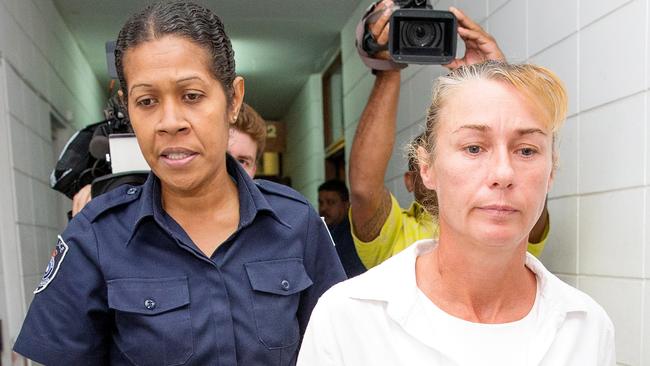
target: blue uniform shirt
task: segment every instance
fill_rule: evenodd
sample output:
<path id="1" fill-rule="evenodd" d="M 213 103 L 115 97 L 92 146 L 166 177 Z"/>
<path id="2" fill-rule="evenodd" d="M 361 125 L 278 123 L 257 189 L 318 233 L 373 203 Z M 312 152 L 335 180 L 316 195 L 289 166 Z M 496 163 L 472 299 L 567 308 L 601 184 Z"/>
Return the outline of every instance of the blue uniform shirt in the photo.
<path id="1" fill-rule="evenodd" d="M 324 224 L 304 197 L 287 187 L 264 181 L 252 181 L 234 160 L 228 156 L 226 168 L 238 187 L 240 206 L 239 228 L 209 258 L 200 251 L 180 226 L 161 208 L 160 181 L 152 174 L 142 187 L 122 186 L 91 201 L 70 223 L 60 237 L 45 274 L 38 288 L 14 348 L 16 352 L 43 364 L 54 365 L 294 365 L 299 345 L 312 310 L 321 294 L 346 277 Z"/>

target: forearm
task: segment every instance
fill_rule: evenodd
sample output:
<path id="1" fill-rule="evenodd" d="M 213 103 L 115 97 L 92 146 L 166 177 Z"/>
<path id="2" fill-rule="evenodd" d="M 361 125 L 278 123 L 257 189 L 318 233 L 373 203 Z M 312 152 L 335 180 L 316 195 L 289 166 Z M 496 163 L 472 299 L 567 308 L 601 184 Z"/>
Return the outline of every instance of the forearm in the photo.
<path id="1" fill-rule="evenodd" d="M 367 104 L 361 116 L 355 135 L 351 149 L 349 178 L 351 191 L 353 197 L 369 199 L 380 195 L 383 190 L 385 173 L 394 147 L 395 139 L 397 108 L 399 98 L 400 78 L 400 71 L 385 71 L 377 73 L 376 79 Z"/>

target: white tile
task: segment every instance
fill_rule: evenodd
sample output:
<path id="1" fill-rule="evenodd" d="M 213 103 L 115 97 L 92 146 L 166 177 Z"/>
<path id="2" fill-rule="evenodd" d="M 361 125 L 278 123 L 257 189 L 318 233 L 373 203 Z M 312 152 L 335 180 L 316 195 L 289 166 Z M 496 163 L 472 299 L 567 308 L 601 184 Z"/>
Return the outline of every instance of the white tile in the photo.
<path id="1" fill-rule="evenodd" d="M 580 115 L 579 150 L 579 164 L 580 168 L 579 189 L 580 193 L 600 191 L 643 185 L 644 181 L 644 126 L 646 122 L 644 117 L 645 109 L 645 94 L 637 95 L 608 104 Z"/>
<path id="2" fill-rule="evenodd" d="M 578 117 L 573 117 L 566 120 L 562 128 L 558 134 L 556 143 L 558 154 L 558 163 L 552 188 L 549 193 L 549 197 L 554 197 L 570 195 L 577 193 L 578 185 L 578 175 L 579 171 L 578 158 Z"/>
<path id="3" fill-rule="evenodd" d="M 26 152 L 30 160 L 31 170 L 27 172 L 33 177 L 41 178 L 40 176 L 43 169 L 43 156 L 42 139 L 35 132 L 30 129 L 25 129 L 25 134 Z"/>
<path id="4" fill-rule="evenodd" d="M 580 108 L 584 110 L 635 93 L 645 88 L 646 64 L 645 60 L 646 52 L 645 37 L 640 36 L 646 33 L 646 1 L 636 0 L 582 30 L 580 34 L 580 94 Z M 622 56 L 625 61 L 622 70 L 621 65 Z"/>
<path id="5" fill-rule="evenodd" d="M 34 237 L 37 256 L 38 271 L 37 274 L 42 274 L 47 266 L 49 260 L 51 256 L 52 251 L 56 244 L 57 239 L 56 236 L 52 237 L 50 231 L 43 227 L 34 227 Z"/>
<path id="6" fill-rule="evenodd" d="M 16 205 L 16 215 L 18 222 L 23 223 L 30 224 L 34 222 L 34 216 L 33 197 L 31 185 L 31 178 L 14 169 L 14 181 Z"/>
<path id="7" fill-rule="evenodd" d="M 509 2 L 489 17 L 488 21 L 489 31 L 496 40 L 508 61 L 513 62 L 521 62 L 526 60 L 528 55 L 526 40 L 526 1 L 514 0 Z"/>
<path id="8" fill-rule="evenodd" d="M 548 269 L 554 273 L 558 272 L 564 274 L 577 274 L 577 259 L 578 239 L 577 235 L 578 219 L 578 197 L 570 197 L 566 198 L 547 201 L 550 218 L 550 231 L 547 243 L 540 259 Z"/>
<path id="9" fill-rule="evenodd" d="M 644 224 L 643 219 L 645 198 L 643 189 L 635 189 L 585 196 L 580 198 L 578 219 L 579 217 L 579 272 L 583 274 L 591 274 L 633 277 L 638 278 L 642 277 L 643 255 L 643 238 Z"/>
<path id="10" fill-rule="evenodd" d="M 32 225 L 24 224 L 19 224 L 18 226 L 20 249 L 23 273 L 26 275 L 36 275 L 40 270 L 37 255 L 34 227 Z"/>
<path id="11" fill-rule="evenodd" d="M 579 10 L 580 24 L 581 28 L 591 23 L 595 20 L 613 11 L 617 8 L 626 3 L 630 2 L 630 0 L 590 0 L 587 2 L 581 0 L 581 5 Z"/>
<path id="12" fill-rule="evenodd" d="M 489 14 L 491 14 L 510 0 L 488 0 L 488 10 Z M 519 0 L 515 0 L 513 1 L 517 1 Z"/>
<path id="13" fill-rule="evenodd" d="M 31 170 L 32 162 L 29 156 L 29 147 L 26 136 L 28 131 L 24 125 L 12 116 L 10 118 L 11 146 L 13 162 L 14 167 L 24 172 L 29 173 Z"/>
<path id="14" fill-rule="evenodd" d="M 34 107 L 36 110 L 36 119 L 38 122 L 35 127 L 35 130 L 44 140 L 49 141 L 52 139 L 52 133 L 49 104 L 38 96 L 36 105 Z"/>
<path id="15" fill-rule="evenodd" d="M 646 191 L 645 203 L 645 207 L 646 213 L 645 212 L 646 223 L 645 228 L 646 232 L 646 241 L 644 244 L 645 248 L 645 266 L 644 268 L 645 272 L 643 277 L 648 280 L 650 280 L 650 192 Z M 648 306 L 650 307 L 650 302 L 648 302 Z M 650 332 L 650 327 L 647 331 Z M 650 283 L 647 284 L 650 286 Z"/>
<path id="16" fill-rule="evenodd" d="M 350 93 L 346 95 L 343 103 L 344 105 L 344 118 L 346 126 L 357 123 L 366 104 L 371 91 L 374 84 L 375 78 L 373 74 L 368 74 L 362 78 L 356 86 L 351 89 Z"/>
<path id="17" fill-rule="evenodd" d="M 412 123 L 413 119 L 410 107 L 411 99 L 411 89 L 403 84 L 401 85 L 398 105 L 397 118 L 397 125 L 400 129 Z"/>
<path id="18" fill-rule="evenodd" d="M 423 65 L 411 64 L 409 66 L 401 71 L 401 81 L 402 85 L 406 84 L 407 83 L 426 66 Z"/>
<path id="19" fill-rule="evenodd" d="M 38 132 L 39 118 L 40 99 L 38 97 L 30 87 L 26 85 L 23 89 L 23 94 L 24 116 L 23 123 L 33 131 Z"/>
<path id="20" fill-rule="evenodd" d="M 608 278 L 604 277 L 591 277 L 585 276 L 579 278 L 579 288 L 591 296 L 605 309 L 615 325 L 617 361 L 628 365 L 641 365 L 641 355 L 642 315 L 643 311 L 642 304 L 642 281 L 638 280 Z"/>
<path id="21" fill-rule="evenodd" d="M 482 22 L 487 16 L 488 7 L 487 4 L 487 0 L 456 0 L 456 7 L 460 9 L 468 16 L 473 20 L 478 23 Z M 438 7 L 438 9 L 443 9 L 442 7 Z"/>
<path id="22" fill-rule="evenodd" d="M 347 60 L 343 61 L 342 67 L 343 81 L 343 94 L 345 95 L 351 91 L 360 81 L 365 75 L 370 73 L 370 69 L 362 62 L 359 56 L 356 53 L 350 56 Z"/>
<path id="23" fill-rule="evenodd" d="M 420 70 L 409 82 L 408 86 L 411 90 L 410 93 L 411 95 L 409 108 L 411 112 L 411 119 L 415 120 L 419 120 L 424 118 L 431 103 L 432 93 L 432 88 L 441 71 L 439 66 L 429 66 Z"/>
<path id="24" fill-rule="evenodd" d="M 33 201 L 34 209 L 34 224 L 41 226 L 46 226 L 48 223 L 48 212 L 45 206 L 47 205 L 47 193 L 50 188 L 41 182 L 31 178 L 32 182 Z"/>
<path id="25" fill-rule="evenodd" d="M 528 37 L 529 53 L 534 54 L 578 30 L 577 23 L 578 0 L 528 0 Z"/>
<path id="26" fill-rule="evenodd" d="M 531 62 L 550 69 L 563 81 L 568 95 L 568 116 L 574 115 L 578 110 L 579 93 L 578 86 L 578 35 L 574 34 L 531 58 Z"/>
<path id="27" fill-rule="evenodd" d="M 8 106 L 10 113 L 21 121 L 25 120 L 24 119 L 24 113 L 23 90 L 25 87 L 23 82 L 20 77 L 10 65 L 5 68 L 7 75 L 7 84 Z"/>
<path id="28" fill-rule="evenodd" d="M 642 346 L 642 353 L 643 351 L 641 365 L 650 365 L 650 347 L 646 346 L 650 344 L 650 281 L 646 280 L 644 282 L 644 314 L 643 318 L 644 320 Z"/>

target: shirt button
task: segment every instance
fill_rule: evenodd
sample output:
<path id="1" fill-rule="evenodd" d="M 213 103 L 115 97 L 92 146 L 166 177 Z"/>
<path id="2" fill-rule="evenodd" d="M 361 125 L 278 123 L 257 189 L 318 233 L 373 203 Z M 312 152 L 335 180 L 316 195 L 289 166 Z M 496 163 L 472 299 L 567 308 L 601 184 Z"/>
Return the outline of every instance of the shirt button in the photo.
<path id="1" fill-rule="evenodd" d="M 144 301 L 144 305 L 146 309 L 151 310 L 155 309 L 156 305 L 156 303 L 155 301 L 151 299 L 148 299 Z"/>
<path id="2" fill-rule="evenodd" d="M 133 187 L 127 190 L 127 194 L 129 195 L 133 195 L 133 194 L 137 193 L 137 188 Z"/>
<path id="3" fill-rule="evenodd" d="M 288 280 L 282 280 L 281 282 L 281 286 L 283 290 L 288 291 L 290 288 L 290 284 Z"/>

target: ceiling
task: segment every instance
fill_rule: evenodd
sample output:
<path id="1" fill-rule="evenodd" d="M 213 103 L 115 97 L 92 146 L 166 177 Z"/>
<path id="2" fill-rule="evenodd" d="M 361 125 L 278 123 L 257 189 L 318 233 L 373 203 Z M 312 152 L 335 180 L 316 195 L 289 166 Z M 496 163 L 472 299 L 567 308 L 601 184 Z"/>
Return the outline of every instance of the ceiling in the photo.
<path id="1" fill-rule="evenodd" d="M 281 119 L 310 73 L 321 72 L 338 48 L 338 37 L 340 31 L 352 12 L 364 0 L 199 0 L 198 2 L 208 6 L 220 16 L 233 43 L 238 74 L 246 79 L 246 92 L 245 101 L 254 107 L 266 120 Z M 117 0 L 54 0 L 55 5 L 75 38 L 101 84 L 109 86 L 105 54 L 105 42 L 116 38 L 119 30 L 129 15 L 145 6 L 149 1 Z"/>

